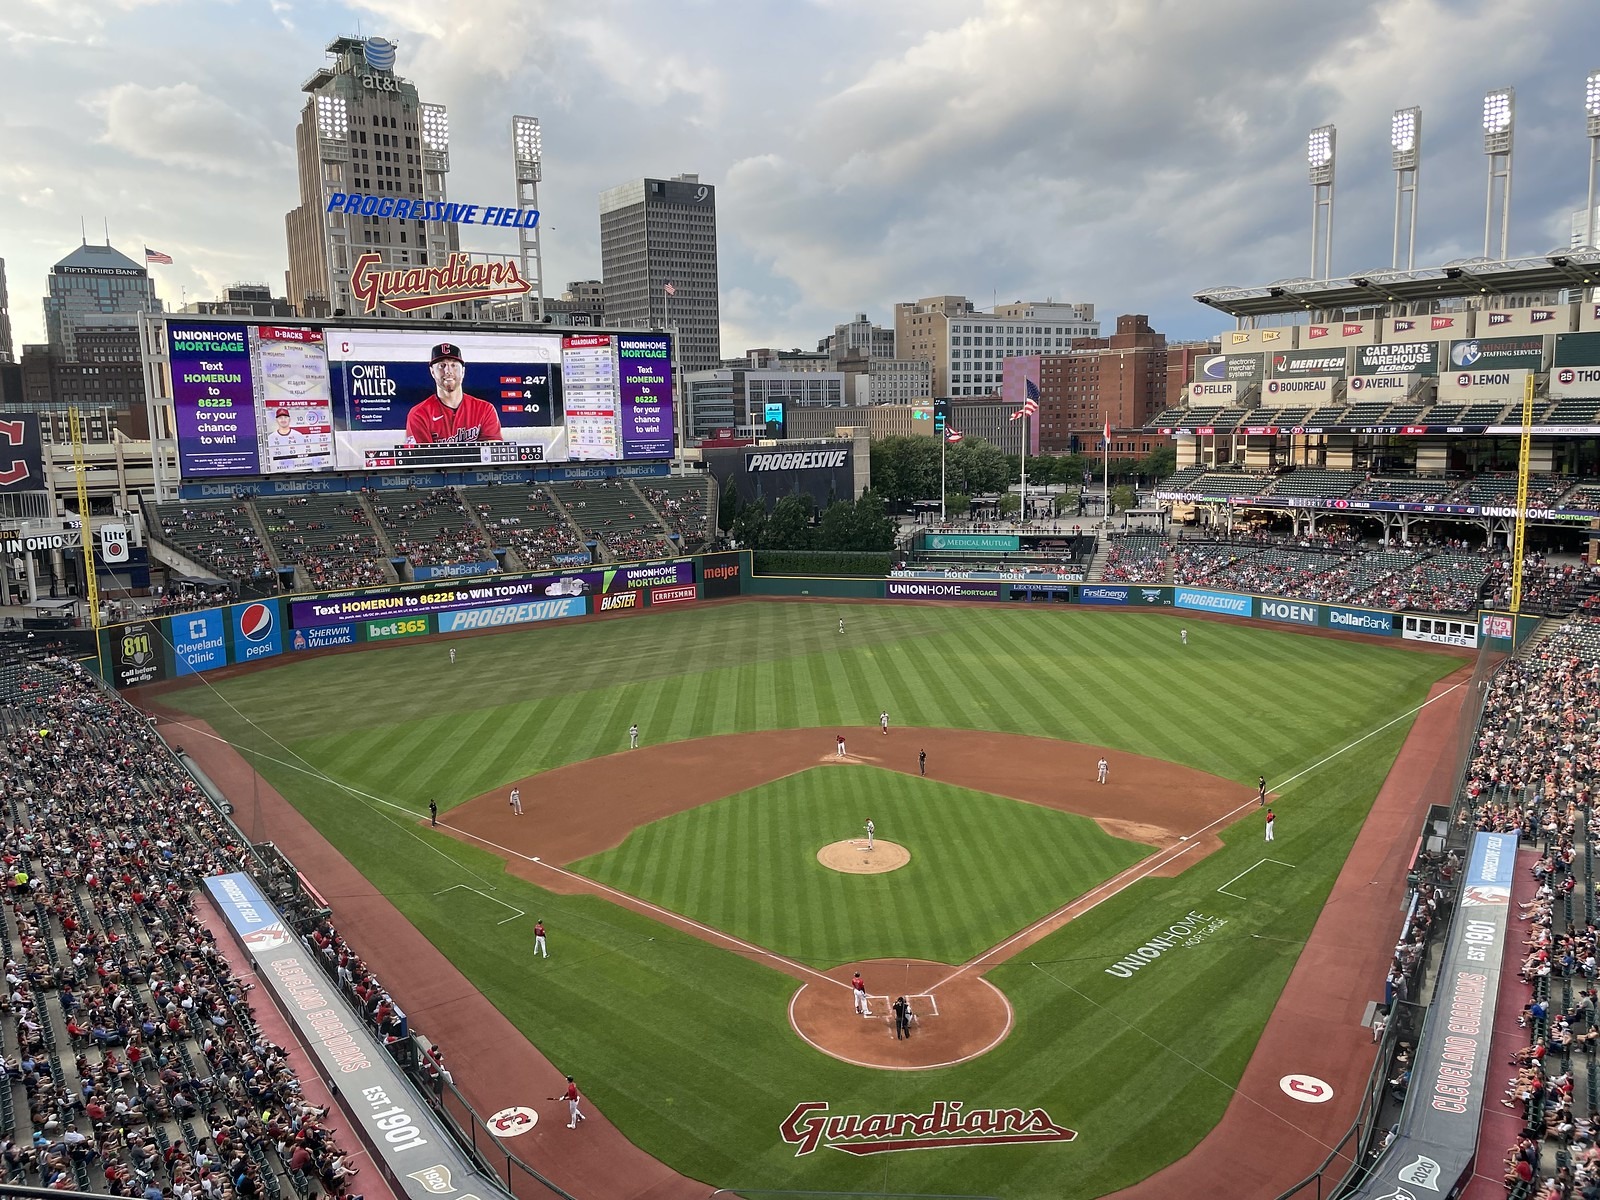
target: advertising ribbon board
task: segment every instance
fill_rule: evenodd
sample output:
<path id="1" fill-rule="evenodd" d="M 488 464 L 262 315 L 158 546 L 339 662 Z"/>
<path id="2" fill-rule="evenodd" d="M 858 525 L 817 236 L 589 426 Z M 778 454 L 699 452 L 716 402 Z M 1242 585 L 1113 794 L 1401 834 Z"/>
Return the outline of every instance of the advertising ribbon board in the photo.
<path id="1" fill-rule="evenodd" d="M 507 580 L 498 579 L 399 592 L 362 593 L 293 602 L 290 609 L 293 628 L 305 630 L 366 620 L 383 622 L 459 610 L 482 610 L 549 598 L 574 597 L 659 586 L 684 585 L 693 582 L 693 561 L 685 559 L 656 564 L 641 564 L 560 575 Z M 439 632 L 476 626 L 440 623 Z"/>
<path id="2" fill-rule="evenodd" d="M 441 1194 L 459 1200 L 477 1200 L 473 1187 L 493 1196 L 504 1192 L 481 1175 L 457 1149 L 404 1079 L 397 1065 L 338 992 L 286 921 L 246 874 L 234 872 L 205 879 L 208 894 L 255 966 L 255 978 L 271 992 L 280 1011 L 293 1023 L 302 1043 L 310 1048 L 324 1077 L 336 1083 L 368 1146 L 380 1157 L 387 1174 L 404 1200 L 439 1200 Z"/>
<path id="3" fill-rule="evenodd" d="M 931 551 L 960 551 L 1015 552 L 1020 549 L 1020 536 L 1014 535 L 965 533 L 930 533 L 925 535 L 927 549 Z"/>

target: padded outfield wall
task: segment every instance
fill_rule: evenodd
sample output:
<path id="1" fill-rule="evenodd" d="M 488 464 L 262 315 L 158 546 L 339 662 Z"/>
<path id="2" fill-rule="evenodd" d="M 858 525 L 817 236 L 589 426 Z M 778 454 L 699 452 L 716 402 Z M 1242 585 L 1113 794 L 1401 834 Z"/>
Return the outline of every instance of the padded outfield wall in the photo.
<path id="1" fill-rule="evenodd" d="M 1474 614 L 1408 613 L 1193 587 L 990 579 L 760 576 L 754 573 L 750 551 L 734 551 L 616 565 L 274 597 L 174 615 L 144 618 L 106 627 L 98 632 L 102 676 L 123 689 L 310 651 L 579 618 L 742 596 L 1067 604 L 1098 608 L 1167 609 L 1468 648 L 1510 649 L 1514 628 L 1520 644 L 1538 624 L 1538 619 L 1486 611 Z"/>

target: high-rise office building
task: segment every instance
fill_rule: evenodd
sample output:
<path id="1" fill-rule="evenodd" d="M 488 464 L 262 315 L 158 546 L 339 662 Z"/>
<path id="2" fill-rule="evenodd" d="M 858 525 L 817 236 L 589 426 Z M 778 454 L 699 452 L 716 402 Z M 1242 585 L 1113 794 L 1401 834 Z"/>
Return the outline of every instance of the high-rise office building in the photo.
<path id="1" fill-rule="evenodd" d="M 0 259 L 0 363 L 15 363 L 15 356 L 12 329 L 9 308 L 8 293 L 4 259 Z"/>
<path id="2" fill-rule="evenodd" d="M 962 295 L 943 295 L 895 305 L 895 345 L 898 358 L 923 360 L 932 366 L 932 389 L 934 396 L 981 397 L 999 393 L 1005 358 L 1065 351 L 1075 339 L 1100 335 L 1093 304 L 1020 301 L 998 307 L 991 313 L 981 313 Z"/>
<path id="3" fill-rule="evenodd" d="M 77 331 L 93 317 L 119 316 L 129 319 L 116 323 L 132 325 L 131 313 L 162 311 L 146 267 L 107 245 L 92 245 L 85 242 L 54 266 L 43 302 L 48 345 L 62 360 L 78 361 Z"/>
<path id="4" fill-rule="evenodd" d="M 356 315 L 398 316 L 382 304 L 371 314 L 352 297 L 351 274 L 362 254 L 377 254 L 385 267 L 443 266 L 460 247 L 456 226 L 442 222 L 399 219 L 391 215 L 398 201 L 444 203 L 449 165 L 449 120 L 444 105 L 421 102 L 414 84 L 394 73 L 395 44 L 381 38 L 338 37 L 327 45 L 330 60 L 301 86 L 308 95 L 295 136 L 301 202 L 285 216 L 289 255 L 288 300 L 305 316 L 324 316 L 338 310 Z M 330 198 L 339 193 L 365 198 L 355 211 L 328 211 Z"/>
<path id="5" fill-rule="evenodd" d="M 678 353 L 684 372 L 718 369 L 721 363 L 715 187 L 700 182 L 697 174 L 683 174 L 668 180 L 642 178 L 605 191 L 600 195 L 600 228 L 606 323 L 620 327 L 675 328 L 678 336 Z"/>
<path id="6" fill-rule="evenodd" d="M 1163 409 L 1167 401 L 1168 351 L 1164 334 L 1151 329 L 1147 317 L 1139 313 L 1117 317 L 1116 330 L 1109 338 L 1080 338 L 1069 353 L 1042 355 L 1040 373 L 1040 448 L 1046 452 L 1074 452 L 1100 446 L 1107 422 L 1113 430 L 1139 429 Z"/>

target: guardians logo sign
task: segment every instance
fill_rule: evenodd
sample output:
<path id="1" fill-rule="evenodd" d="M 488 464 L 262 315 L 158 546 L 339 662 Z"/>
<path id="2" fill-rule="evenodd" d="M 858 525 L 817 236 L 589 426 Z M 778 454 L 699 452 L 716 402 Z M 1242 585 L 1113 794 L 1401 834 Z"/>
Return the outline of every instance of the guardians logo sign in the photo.
<path id="1" fill-rule="evenodd" d="M 1057 1125 L 1043 1109 L 966 1109 L 963 1101 L 936 1101 L 926 1113 L 828 1116 L 828 1102 L 801 1102 L 779 1126 L 784 1143 L 797 1146 L 796 1157 L 804 1156 L 823 1146 L 856 1156 L 935 1148 L 1006 1145 L 1074 1141 L 1076 1132 Z"/>

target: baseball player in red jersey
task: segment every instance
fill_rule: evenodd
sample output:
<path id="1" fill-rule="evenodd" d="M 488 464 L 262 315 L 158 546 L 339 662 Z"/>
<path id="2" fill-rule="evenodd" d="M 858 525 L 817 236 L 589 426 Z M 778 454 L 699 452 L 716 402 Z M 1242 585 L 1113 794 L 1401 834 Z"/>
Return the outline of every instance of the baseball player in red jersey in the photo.
<path id="1" fill-rule="evenodd" d="M 421 445 L 441 443 L 472 443 L 503 440 L 498 414 L 493 405 L 463 392 L 465 368 L 459 347 L 452 343 L 441 343 L 433 348 L 430 360 L 430 372 L 435 382 L 435 393 L 414 406 L 408 415 L 406 426 L 407 445 Z"/>

